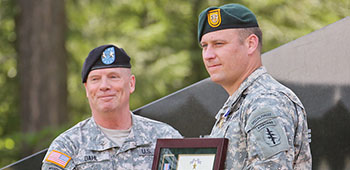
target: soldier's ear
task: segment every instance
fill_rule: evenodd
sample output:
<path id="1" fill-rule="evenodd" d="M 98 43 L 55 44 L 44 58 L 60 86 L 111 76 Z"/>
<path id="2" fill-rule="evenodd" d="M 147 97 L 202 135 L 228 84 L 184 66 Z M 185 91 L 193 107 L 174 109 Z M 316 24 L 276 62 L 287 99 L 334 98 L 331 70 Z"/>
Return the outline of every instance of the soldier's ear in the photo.
<path id="1" fill-rule="evenodd" d="M 130 94 L 134 92 L 136 87 L 135 88 L 136 80 L 136 79 L 134 75 L 132 75 L 131 74 L 129 83 L 130 89 Z"/>
<path id="2" fill-rule="evenodd" d="M 248 36 L 246 40 L 246 45 L 248 49 L 248 53 L 249 55 L 254 53 L 257 49 L 259 44 L 259 38 L 254 34 L 252 34 Z"/>

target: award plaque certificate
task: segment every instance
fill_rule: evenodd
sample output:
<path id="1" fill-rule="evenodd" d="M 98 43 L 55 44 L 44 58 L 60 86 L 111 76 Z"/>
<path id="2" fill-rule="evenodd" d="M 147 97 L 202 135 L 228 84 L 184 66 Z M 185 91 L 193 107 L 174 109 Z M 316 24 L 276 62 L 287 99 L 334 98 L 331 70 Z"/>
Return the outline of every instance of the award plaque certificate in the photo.
<path id="1" fill-rule="evenodd" d="M 228 139 L 222 138 L 186 138 L 182 139 L 158 139 L 157 142 L 153 161 L 152 170 L 220 170 L 224 168 L 224 164 L 226 156 L 227 147 Z"/>

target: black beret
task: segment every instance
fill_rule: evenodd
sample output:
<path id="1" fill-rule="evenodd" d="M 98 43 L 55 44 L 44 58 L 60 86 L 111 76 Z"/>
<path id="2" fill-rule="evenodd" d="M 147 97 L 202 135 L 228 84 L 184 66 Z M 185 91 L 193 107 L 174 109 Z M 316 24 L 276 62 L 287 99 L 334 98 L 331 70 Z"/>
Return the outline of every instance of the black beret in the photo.
<path id="1" fill-rule="evenodd" d="M 92 50 L 88 55 L 83 65 L 82 74 L 82 83 L 85 83 L 87 79 L 89 72 L 93 70 L 105 68 L 121 67 L 126 68 L 131 68 L 130 59 L 130 58 L 124 50 L 113 45 L 102 45 Z"/>
<path id="2" fill-rule="evenodd" d="M 240 28 L 259 27 L 257 20 L 255 16 L 249 9 L 242 5 L 238 4 L 228 4 L 218 7 L 210 7 L 202 11 L 199 16 L 198 27 L 198 41 L 200 42 L 203 35 L 207 33 L 219 30 L 225 29 L 236 28 Z"/>

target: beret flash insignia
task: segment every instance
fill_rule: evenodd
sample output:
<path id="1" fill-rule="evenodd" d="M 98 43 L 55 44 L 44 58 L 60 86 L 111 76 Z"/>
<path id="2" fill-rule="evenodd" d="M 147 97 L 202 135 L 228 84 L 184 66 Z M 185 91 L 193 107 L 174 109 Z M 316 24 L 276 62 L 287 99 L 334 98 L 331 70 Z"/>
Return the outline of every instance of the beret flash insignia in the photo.
<path id="1" fill-rule="evenodd" d="M 216 9 L 208 11 L 208 22 L 211 27 L 216 27 L 220 26 L 221 22 L 221 20 L 220 9 Z"/>
<path id="2" fill-rule="evenodd" d="M 110 47 L 106 49 L 103 53 L 101 57 L 102 62 L 107 65 L 112 64 L 115 60 L 115 52 L 114 47 Z"/>

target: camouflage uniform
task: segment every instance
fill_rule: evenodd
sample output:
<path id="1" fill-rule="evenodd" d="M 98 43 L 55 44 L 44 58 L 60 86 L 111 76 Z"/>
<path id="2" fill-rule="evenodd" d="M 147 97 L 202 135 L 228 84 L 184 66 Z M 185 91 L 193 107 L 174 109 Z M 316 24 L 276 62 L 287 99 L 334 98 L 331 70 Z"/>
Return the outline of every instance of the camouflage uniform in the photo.
<path id="1" fill-rule="evenodd" d="M 308 133 L 306 113 L 302 104 L 295 94 L 289 89 L 279 83 L 270 76 L 266 71 L 264 67 L 261 67 L 255 71 L 241 84 L 239 88 L 233 95 L 229 97 L 223 107 L 216 116 L 217 120 L 209 137 L 224 137 L 229 139 L 229 143 L 228 148 L 225 165 L 226 169 L 269 169 L 273 170 L 282 169 L 294 169 L 307 170 L 311 169 L 311 154 L 308 139 Z"/>
<path id="2" fill-rule="evenodd" d="M 157 138 L 182 138 L 179 132 L 168 125 L 136 115 L 132 114 L 132 120 L 133 124 L 129 135 L 120 148 L 102 133 L 95 122 L 93 118 L 89 118 L 79 123 L 56 138 L 52 143 L 43 161 L 42 169 L 50 169 L 54 170 L 63 169 L 82 169 L 86 170 L 90 169 L 109 170 L 130 170 L 134 169 L 139 170 L 151 169 L 152 165 L 155 146 Z M 72 158 L 68 163 L 65 168 L 63 168 L 52 163 L 45 161 L 47 156 L 53 150 L 58 151 L 67 155 Z"/>

